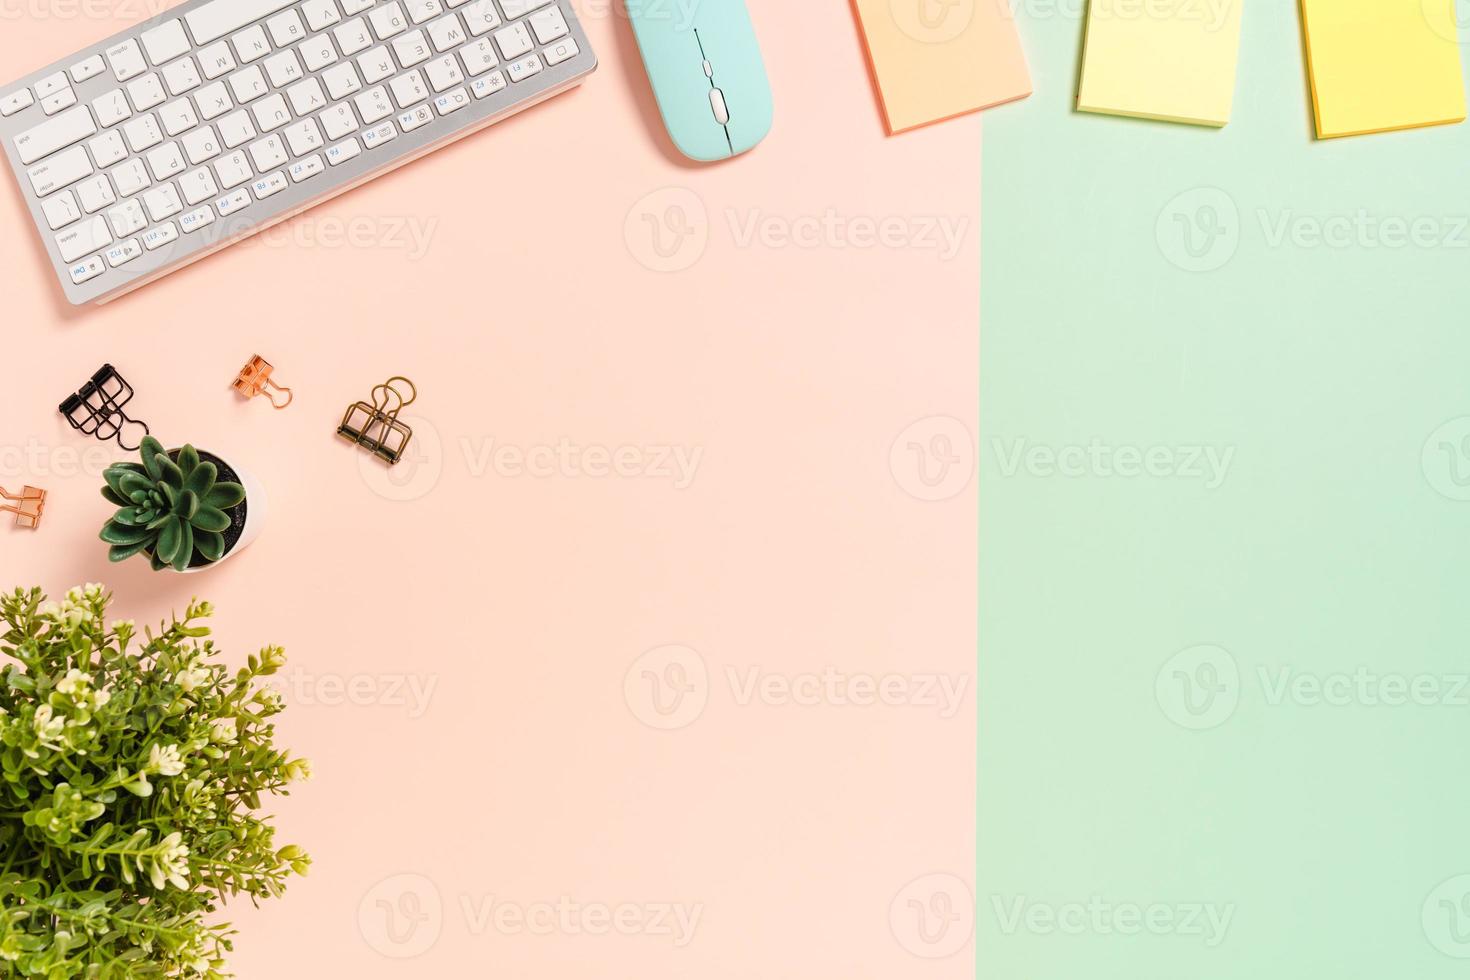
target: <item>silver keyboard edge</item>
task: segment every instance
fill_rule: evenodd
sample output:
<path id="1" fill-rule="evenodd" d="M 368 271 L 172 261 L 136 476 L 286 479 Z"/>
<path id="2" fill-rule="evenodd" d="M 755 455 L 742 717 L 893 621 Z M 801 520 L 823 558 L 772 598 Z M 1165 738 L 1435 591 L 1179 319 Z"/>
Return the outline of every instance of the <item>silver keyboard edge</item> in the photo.
<path id="1" fill-rule="evenodd" d="M 66 300 L 74 306 L 103 305 L 418 159 L 576 87 L 598 68 L 598 59 L 569 0 L 557 0 L 580 53 L 562 64 L 547 67 L 527 81 L 511 83 L 507 88 L 406 134 L 375 150 L 364 149 L 360 155 L 301 184 L 292 184 L 270 199 L 255 202 L 241 214 L 254 217 L 250 224 L 231 223 L 231 217 L 219 217 L 205 229 L 184 235 L 156 252 L 146 252 L 125 267 L 133 272 L 126 281 L 107 283 L 118 270 L 112 269 L 81 285 L 73 284 L 67 271 L 73 263 L 64 262 L 45 218 L 41 202 L 23 183 L 28 167 L 21 164 L 13 138 L 36 123 L 19 124 L 25 112 L 0 120 L 0 139 L 18 189 Z M 211 0 L 195 0 L 179 5 L 75 52 L 52 64 L 0 86 L 0 96 L 34 83 L 152 28 L 185 15 Z M 89 105 L 93 98 L 122 86 L 106 71 L 73 87 L 79 105 Z M 325 180 L 326 191 L 314 191 L 312 182 Z M 460 119 L 482 116 L 466 126 Z M 272 93 L 285 90 L 271 85 Z M 185 250 L 193 242 L 205 243 Z M 188 52 L 197 55 L 200 45 Z"/>

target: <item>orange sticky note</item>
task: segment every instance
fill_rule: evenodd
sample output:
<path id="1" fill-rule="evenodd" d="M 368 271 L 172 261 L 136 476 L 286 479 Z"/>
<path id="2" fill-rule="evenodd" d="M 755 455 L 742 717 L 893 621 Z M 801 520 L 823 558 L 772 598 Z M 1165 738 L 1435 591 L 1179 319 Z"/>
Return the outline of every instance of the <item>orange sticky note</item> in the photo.
<path id="1" fill-rule="evenodd" d="M 1006 0 L 853 0 L 870 58 L 890 132 L 894 134 L 1028 96 L 1033 89 L 1017 29 Z"/>

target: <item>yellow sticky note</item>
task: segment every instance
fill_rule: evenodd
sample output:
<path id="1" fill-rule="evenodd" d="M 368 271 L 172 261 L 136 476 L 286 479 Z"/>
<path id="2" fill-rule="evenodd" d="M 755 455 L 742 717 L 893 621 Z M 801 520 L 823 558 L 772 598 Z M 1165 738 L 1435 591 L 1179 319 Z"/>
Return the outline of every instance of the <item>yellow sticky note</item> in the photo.
<path id="1" fill-rule="evenodd" d="M 1455 16 L 1455 0 L 1302 0 L 1302 10 L 1318 138 L 1327 138 L 1457 122 L 1467 118 Z"/>
<path id="2" fill-rule="evenodd" d="M 1030 79 L 1016 26 L 1005 0 L 853 0 L 891 134 L 1025 97 L 1031 93 Z"/>
<path id="3" fill-rule="evenodd" d="M 1211 126 L 1224 126 L 1229 120 L 1233 98 L 1243 0 L 1090 0 L 1078 101 L 1079 110 Z"/>

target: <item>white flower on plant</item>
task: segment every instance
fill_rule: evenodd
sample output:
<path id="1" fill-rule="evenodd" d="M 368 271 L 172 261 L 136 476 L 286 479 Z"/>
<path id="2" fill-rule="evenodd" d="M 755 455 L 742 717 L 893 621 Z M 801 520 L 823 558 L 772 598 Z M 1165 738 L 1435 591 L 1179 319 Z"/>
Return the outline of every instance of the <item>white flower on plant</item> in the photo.
<path id="1" fill-rule="evenodd" d="M 160 850 L 152 858 L 148 866 L 148 873 L 154 887 L 161 890 L 167 883 L 181 889 L 189 889 L 187 877 L 189 848 L 182 843 L 182 838 L 180 832 L 172 832 L 160 842 Z"/>
<path id="2" fill-rule="evenodd" d="M 262 706 L 271 711 L 280 711 L 284 705 L 284 698 L 280 690 L 274 687 L 266 687 L 257 692 L 256 699 Z"/>
<path id="3" fill-rule="evenodd" d="M 183 772 L 185 766 L 177 745 L 171 745 L 161 746 L 156 743 L 150 747 L 148 769 L 154 771 L 163 776 L 176 776 Z"/>
<path id="4" fill-rule="evenodd" d="M 128 619 L 118 619 L 112 621 L 109 627 L 111 631 L 116 632 L 125 629 L 129 632 L 135 631 L 135 621 Z"/>
<path id="5" fill-rule="evenodd" d="M 80 694 L 84 695 L 92 679 L 90 675 L 76 668 L 72 668 L 56 685 L 56 690 L 65 694 Z"/>
<path id="6" fill-rule="evenodd" d="M 237 738 L 237 722 L 232 718 L 221 718 L 213 721 L 211 729 L 211 741 L 221 744 L 233 744 Z"/>
<path id="7" fill-rule="evenodd" d="M 309 760 L 302 758 L 289 761 L 285 766 L 284 771 L 286 782 L 308 781 L 311 777 L 312 771 Z"/>
<path id="8" fill-rule="evenodd" d="M 54 717 L 52 705 L 44 704 L 37 708 L 32 723 L 32 729 L 43 747 L 54 750 L 61 748 L 56 740 L 63 734 L 67 719 L 60 717 Z"/>
<path id="9" fill-rule="evenodd" d="M 190 693 L 208 681 L 210 675 L 206 669 L 196 666 L 192 666 L 180 671 L 175 678 L 176 682 L 181 686 L 186 693 Z"/>
<path id="10" fill-rule="evenodd" d="M 111 699 L 111 693 L 106 690 L 98 690 L 92 693 L 92 700 L 95 708 L 100 708 L 106 705 Z"/>
<path id="11" fill-rule="evenodd" d="M 59 618 L 62 612 L 61 607 L 54 601 L 48 601 L 42 605 L 38 611 L 41 617 L 54 620 Z"/>

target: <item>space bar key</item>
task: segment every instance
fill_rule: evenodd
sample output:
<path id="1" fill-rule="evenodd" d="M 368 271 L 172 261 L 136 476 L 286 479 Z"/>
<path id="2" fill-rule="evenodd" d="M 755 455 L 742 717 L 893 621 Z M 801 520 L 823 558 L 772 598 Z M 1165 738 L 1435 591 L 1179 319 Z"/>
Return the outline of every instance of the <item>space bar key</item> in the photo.
<path id="1" fill-rule="evenodd" d="M 185 18 L 198 46 L 206 45 L 269 15 L 292 5 L 297 0 L 215 0 L 186 14 Z"/>

